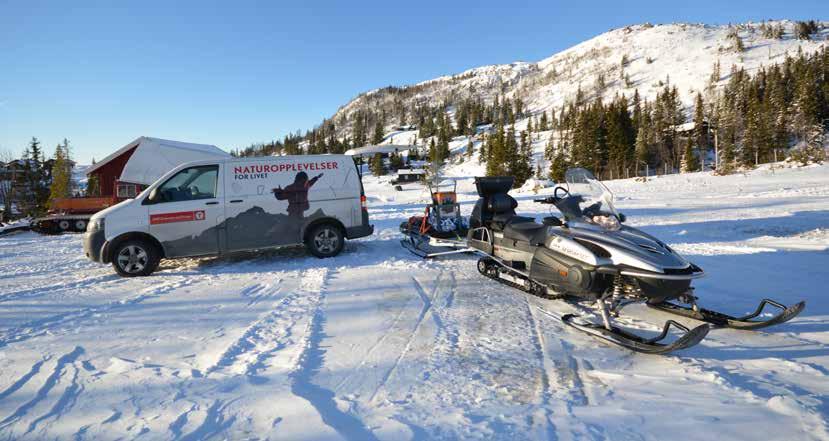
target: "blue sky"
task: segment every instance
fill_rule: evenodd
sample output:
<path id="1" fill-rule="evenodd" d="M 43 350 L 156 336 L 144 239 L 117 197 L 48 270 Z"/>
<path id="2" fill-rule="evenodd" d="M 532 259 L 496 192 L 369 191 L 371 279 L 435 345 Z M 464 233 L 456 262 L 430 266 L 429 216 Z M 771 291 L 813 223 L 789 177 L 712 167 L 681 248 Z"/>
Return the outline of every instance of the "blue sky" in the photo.
<path id="1" fill-rule="evenodd" d="M 72 142 L 76 159 L 83 163 L 102 157 L 141 135 L 215 144 L 227 149 L 279 138 L 289 132 L 312 127 L 360 92 L 382 86 L 408 84 L 486 64 L 536 61 L 613 28 L 636 23 L 697 22 L 724 23 L 773 18 L 827 19 L 825 1 L 760 1 L 618 2 L 614 1 L 466 2 L 261 2 L 118 1 L 0 1 L 0 148 L 18 155 L 33 135 L 39 137 L 49 154 L 64 136 Z"/>

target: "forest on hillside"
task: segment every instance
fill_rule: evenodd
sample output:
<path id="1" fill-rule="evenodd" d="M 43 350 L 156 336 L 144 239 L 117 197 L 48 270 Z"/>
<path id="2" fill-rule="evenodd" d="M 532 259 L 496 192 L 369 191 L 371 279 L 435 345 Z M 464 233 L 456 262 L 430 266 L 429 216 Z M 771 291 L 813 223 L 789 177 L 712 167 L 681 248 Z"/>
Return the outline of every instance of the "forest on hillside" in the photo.
<path id="1" fill-rule="evenodd" d="M 659 82 L 660 91 L 653 100 L 641 99 L 637 88 L 631 96 L 618 94 L 608 102 L 601 98 L 609 79 L 599 74 L 593 87 L 578 87 L 574 98 L 557 108 L 530 113 L 520 97 L 496 96 L 491 102 L 474 95 L 437 102 L 418 101 L 409 109 L 403 103 L 421 87 L 382 89 L 395 97 L 391 104 L 375 109 L 357 108 L 349 117 L 348 136 L 338 137 L 337 123 L 328 119 L 312 130 L 287 136 L 281 141 L 253 145 L 232 152 L 240 156 L 287 154 L 341 153 L 349 148 L 382 142 L 387 128 L 398 124 L 417 127 L 417 136 L 411 141 L 428 152 L 430 159 L 444 161 L 449 155 L 449 141 L 464 135 L 468 140 L 467 154 L 471 156 L 473 145 L 480 145 L 480 160 L 487 163 L 487 174 L 510 174 L 516 176 L 516 186 L 534 175 L 559 179 L 568 166 L 585 166 L 604 178 L 627 177 L 648 172 L 670 173 L 715 168 L 720 174 L 790 157 L 803 163 L 822 160 L 825 156 L 824 137 L 829 127 L 829 50 L 825 47 L 818 52 L 787 55 L 782 62 L 750 72 L 734 66 L 725 73 L 717 61 L 704 89 L 697 91 L 693 108 L 683 108 L 678 89 L 668 77 Z M 548 140 L 543 160 L 533 162 L 531 145 L 537 133 L 547 133 Z M 797 38 L 807 38 L 818 29 L 816 22 L 799 22 L 795 30 Z M 759 29 L 770 38 L 780 37 L 782 27 L 770 25 Z M 730 38 L 738 51 L 742 42 L 735 32 Z M 525 130 L 517 131 L 515 122 L 528 119 Z M 623 56 L 618 70 L 622 77 L 628 60 Z"/>

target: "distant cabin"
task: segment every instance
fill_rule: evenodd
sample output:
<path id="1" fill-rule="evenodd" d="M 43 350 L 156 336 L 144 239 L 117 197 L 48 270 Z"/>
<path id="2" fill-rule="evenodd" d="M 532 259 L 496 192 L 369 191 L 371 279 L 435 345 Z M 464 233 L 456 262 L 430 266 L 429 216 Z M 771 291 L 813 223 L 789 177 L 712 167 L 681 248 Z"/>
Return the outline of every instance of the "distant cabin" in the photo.
<path id="1" fill-rule="evenodd" d="M 426 175 L 426 170 L 422 169 L 399 169 L 397 172 L 397 177 L 393 180 L 392 184 L 398 184 L 416 182 L 420 182 L 424 180 Z"/>

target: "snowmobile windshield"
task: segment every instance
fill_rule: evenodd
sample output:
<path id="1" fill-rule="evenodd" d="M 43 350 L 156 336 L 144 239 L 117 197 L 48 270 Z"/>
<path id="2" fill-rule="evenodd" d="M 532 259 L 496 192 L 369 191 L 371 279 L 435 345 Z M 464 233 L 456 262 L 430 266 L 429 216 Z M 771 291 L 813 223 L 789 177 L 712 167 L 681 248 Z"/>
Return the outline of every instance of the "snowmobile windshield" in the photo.
<path id="1" fill-rule="evenodd" d="M 613 204 L 613 195 L 607 187 L 602 183 L 589 171 L 583 168 L 577 168 L 566 171 L 565 178 L 568 195 L 556 205 L 569 222 L 583 222 L 595 225 L 606 230 L 617 230 L 621 227 L 618 214 Z"/>

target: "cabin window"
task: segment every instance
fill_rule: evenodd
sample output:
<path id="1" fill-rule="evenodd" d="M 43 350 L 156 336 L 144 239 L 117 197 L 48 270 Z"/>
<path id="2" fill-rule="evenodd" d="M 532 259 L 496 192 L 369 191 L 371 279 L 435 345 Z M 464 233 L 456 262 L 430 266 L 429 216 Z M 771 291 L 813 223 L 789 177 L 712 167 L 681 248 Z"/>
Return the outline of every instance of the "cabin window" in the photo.
<path id="1" fill-rule="evenodd" d="M 117 184 L 116 196 L 119 198 L 134 198 L 137 194 L 137 190 L 135 185 L 131 184 Z"/>

